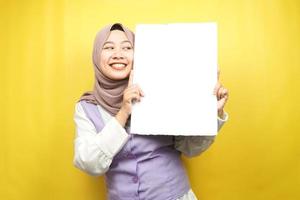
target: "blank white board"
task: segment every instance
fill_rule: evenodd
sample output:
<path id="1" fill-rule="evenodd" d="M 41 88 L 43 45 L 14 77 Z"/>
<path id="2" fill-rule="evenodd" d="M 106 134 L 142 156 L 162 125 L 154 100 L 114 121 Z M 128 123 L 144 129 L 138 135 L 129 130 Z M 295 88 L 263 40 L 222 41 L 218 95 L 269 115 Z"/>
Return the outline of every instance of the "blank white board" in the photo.
<path id="1" fill-rule="evenodd" d="M 141 101 L 134 104 L 131 116 L 131 133 L 149 135 L 217 135 L 217 101 L 216 96 L 212 93 L 217 82 L 217 27 L 216 23 L 177 23 L 175 24 L 142 24 L 136 26 L 134 54 L 134 68 L 133 82 L 141 87 L 145 94 Z"/>

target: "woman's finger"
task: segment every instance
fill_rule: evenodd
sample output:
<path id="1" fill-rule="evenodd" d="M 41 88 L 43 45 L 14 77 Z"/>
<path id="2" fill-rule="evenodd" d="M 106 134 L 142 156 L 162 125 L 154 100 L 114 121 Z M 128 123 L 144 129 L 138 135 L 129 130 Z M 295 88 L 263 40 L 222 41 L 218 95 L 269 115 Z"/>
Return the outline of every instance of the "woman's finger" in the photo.
<path id="1" fill-rule="evenodd" d="M 140 94 L 143 98 L 145 96 L 144 92 L 140 89 Z"/>
<path id="2" fill-rule="evenodd" d="M 217 84 L 215 86 L 213 94 L 216 95 L 218 91 L 221 86 L 220 82 L 217 82 Z"/>
<path id="3" fill-rule="evenodd" d="M 228 95 L 228 90 L 225 88 L 223 88 L 222 92 L 221 97 L 227 97 Z"/>
<path id="4" fill-rule="evenodd" d="M 130 102 L 135 101 L 133 100 L 140 101 L 141 98 L 139 94 L 135 93 L 132 93 L 127 96 L 127 97 Z"/>
<path id="5" fill-rule="evenodd" d="M 124 90 L 124 94 L 125 93 L 129 91 L 132 91 L 137 90 L 138 92 L 139 88 L 138 85 L 134 84 L 129 86 Z"/>
<path id="6" fill-rule="evenodd" d="M 130 87 L 133 83 L 133 70 L 131 70 L 129 77 L 128 87 L 129 85 Z"/>
<path id="7" fill-rule="evenodd" d="M 224 107 L 226 102 L 226 98 L 222 98 L 224 99 L 220 99 L 218 102 L 218 110 L 222 110 Z"/>
<path id="8" fill-rule="evenodd" d="M 144 97 L 144 93 L 138 84 L 138 89 L 141 96 Z"/>
<path id="9" fill-rule="evenodd" d="M 220 83 L 220 86 L 217 92 L 217 99 L 219 100 L 221 98 L 221 94 L 223 89 L 222 85 Z"/>
<path id="10" fill-rule="evenodd" d="M 129 91 L 125 93 L 124 94 L 125 98 L 132 94 L 138 95 L 141 96 L 141 95 L 139 91 L 140 90 L 132 90 L 130 91 Z"/>
<path id="11" fill-rule="evenodd" d="M 139 93 L 141 97 L 142 95 L 144 98 L 144 93 L 139 86 L 140 85 L 135 84 L 130 86 L 124 91 L 124 95 L 125 94 L 129 92 L 132 92 Z"/>
<path id="12" fill-rule="evenodd" d="M 124 92 L 124 97 L 128 97 L 129 95 L 133 94 L 141 96 L 140 93 L 140 92 L 139 88 L 131 88 L 127 90 Z"/>

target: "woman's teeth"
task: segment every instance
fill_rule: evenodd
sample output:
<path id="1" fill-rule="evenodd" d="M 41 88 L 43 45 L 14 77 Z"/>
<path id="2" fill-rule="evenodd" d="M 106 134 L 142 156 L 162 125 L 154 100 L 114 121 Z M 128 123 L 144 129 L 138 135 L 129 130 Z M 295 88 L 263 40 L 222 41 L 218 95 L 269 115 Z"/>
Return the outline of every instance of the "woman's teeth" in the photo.
<path id="1" fill-rule="evenodd" d="M 111 67 L 118 70 L 122 69 L 126 67 L 126 65 L 121 63 L 115 63 L 111 65 Z"/>

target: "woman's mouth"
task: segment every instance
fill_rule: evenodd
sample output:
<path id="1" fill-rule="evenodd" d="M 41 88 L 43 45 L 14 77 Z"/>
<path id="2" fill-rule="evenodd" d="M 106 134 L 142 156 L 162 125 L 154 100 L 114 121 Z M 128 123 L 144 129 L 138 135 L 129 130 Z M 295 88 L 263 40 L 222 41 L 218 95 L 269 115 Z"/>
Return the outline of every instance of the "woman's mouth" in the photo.
<path id="1" fill-rule="evenodd" d="M 116 70 L 121 70 L 125 68 L 126 68 L 127 65 L 123 63 L 113 63 L 109 65 L 111 66 L 111 67 Z"/>

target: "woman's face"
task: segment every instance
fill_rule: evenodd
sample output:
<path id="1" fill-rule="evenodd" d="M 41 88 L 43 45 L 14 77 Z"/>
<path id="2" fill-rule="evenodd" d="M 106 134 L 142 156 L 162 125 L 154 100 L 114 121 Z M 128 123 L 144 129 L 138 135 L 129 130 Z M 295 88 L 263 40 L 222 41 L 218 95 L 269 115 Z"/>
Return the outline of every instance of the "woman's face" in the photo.
<path id="1" fill-rule="evenodd" d="M 133 47 L 132 45 L 123 31 L 118 30 L 115 30 L 111 31 L 109 36 L 107 40 L 104 44 L 102 50 L 100 60 L 100 66 L 101 70 L 104 74 L 105 75 L 111 79 L 116 80 L 120 80 L 124 79 L 128 77 L 132 68 L 133 58 Z"/>

